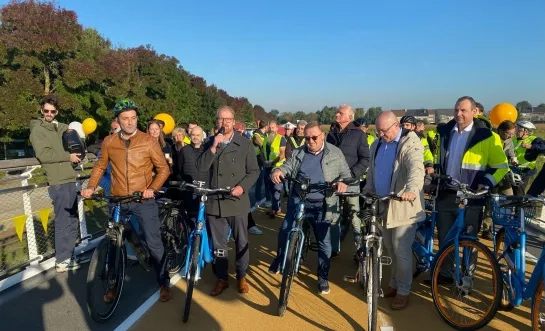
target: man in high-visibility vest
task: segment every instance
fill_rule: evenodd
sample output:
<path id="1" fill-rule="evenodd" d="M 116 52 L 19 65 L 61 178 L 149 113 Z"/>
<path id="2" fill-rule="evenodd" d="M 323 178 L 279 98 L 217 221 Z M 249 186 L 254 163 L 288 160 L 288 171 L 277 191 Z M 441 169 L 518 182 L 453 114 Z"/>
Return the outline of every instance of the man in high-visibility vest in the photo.
<path id="1" fill-rule="evenodd" d="M 267 134 L 266 134 L 268 127 L 267 122 L 263 121 L 259 121 L 258 128 L 252 133 L 251 140 L 254 146 L 256 156 L 259 168 L 260 168 L 260 175 L 255 185 L 255 192 L 256 202 L 258 203 L 268 196 L 266 193 L 267 189 L 265 186 L 265 198 L 263 195 L 263 186 L 265 185 L 265 181 L 263 165 L 265 160 L 261 152 L 263 149 L 263 145 L 267 138 Z M 270 198 L 265 204 L 266 207 L 270 207 Z"/>
<path id="2" fill-rule="evenodd" d="M 514 172 L 520 173 L 522 180 L 515 195 L 524 195 L 528 184 L 531 178 L 537 173 L 536 164 L 536 160 L 540 153 L 544 152 L 543 147 L 543 140 L 532 134 L 536 127 L 531 121 L 521 120 L 516 122 L 516 139 L 513 141 L 515 150 L 516 158 L 518 162 L 518 169 L 514 169 Z"/>
<path id="3" fill-rule="evenodd" d="M 299 120 L 297 123 L 296 129 L 292 135 L 287 139 L 286 154 L 286 159 L 292 156 L 293 151 L 300 147 L 304 146 L 305 142 L 304 131 L 305 127 L 307 124 L 307 122 L 303 120 Z"/>
<path id="4" fill-rule="evenodd" d="M 423 151 L 425 171 L 426 175 L 428 175 L 434 172 L 434 158 L 429 147 L 427 139 L 423 136 L 420 132 L 416 131 L 417 121 L 415 117 L 411 115 L 406 115 L 401 118 L 400 123 L 404 128 L 409 130 L 415 132 L 420 140 L 424 148 Z"/>
<path id="5" fill-rule="evenodd" d="M 267 214 L 272 217 L 277 216 L 280 212 L 280 203 L 283 187 L 282 183 L 274 184 L 270 178 L 270 175 L 273 168 L 281 166 L 285 160 L 285 151 L 287 143 L 285 137 L 278 133 L 278 125 L 276 121 L 270 121 L 268 125 L 268 133 L 266 143 L 263 144 L 263 149 L 261 152 L 264 157 L 264 166 L 266 189 L 266 196 L 270 197 L 271 205 L 271 210 Z"/>
<path id="6" fill-rule="evenodd" d="M 457 99 L 454 110 L 454 119 L 438 129 L 439 136 L 437 153 L 435 157 L 436 171 L 444 175 L 448 175 L 475 190 L 482 190 L 485 186 L 492 188 L 498 184 L 508 172 L 507 158 L 503 150 L 500 137 L 492 132 L 486 122 L 477 117 L 477 109 L 475 100 L 467 95 Z M 450 183 L 442 182 L 439 189 L 441 193 L 436 201 L 436 223 L 440 248 L 444 244 L 448 234 L 458 215 L 459 202 L 457 200 L 457 188 Z M 483 219 L 483 205 L 487 201 L 483 200 L 472 200 L 465 210 L 465 224 L 470 226 L 468 235 L 477 236 Z M 454 284 L 452 264 L 445 263 L 438 276 L 438 284 Z M 471 256 L 472 260 L 476 260 L 476 256 Z M 428 279 L 425 283 L 431 283 Z"/>

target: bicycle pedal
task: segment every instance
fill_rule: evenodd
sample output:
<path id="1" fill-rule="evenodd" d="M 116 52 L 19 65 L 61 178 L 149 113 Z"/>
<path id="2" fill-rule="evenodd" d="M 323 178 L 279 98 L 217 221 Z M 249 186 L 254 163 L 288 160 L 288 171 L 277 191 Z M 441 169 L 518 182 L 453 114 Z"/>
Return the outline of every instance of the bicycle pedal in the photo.
<path id="1" fill-rule="evenodd" d="M 380 264 L 383 265 L 390 265 L 392 264 L 392 260 L 391 257 L 387 256 L 381 256 L 380 259 Z"/>

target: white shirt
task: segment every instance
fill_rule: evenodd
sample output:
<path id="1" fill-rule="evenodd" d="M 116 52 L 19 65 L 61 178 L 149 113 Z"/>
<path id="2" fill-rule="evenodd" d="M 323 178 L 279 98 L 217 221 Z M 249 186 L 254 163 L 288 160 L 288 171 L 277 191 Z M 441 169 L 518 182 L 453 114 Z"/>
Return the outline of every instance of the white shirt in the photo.
<path id="1" fill-rule="evenodd" d="M 446 168 L 447 175 L 457 180 L 461 180 L 461 169 L 464 152 L 467 142 L 469 134 L 473 126 L 473 122 L 465 128 L 461 133 L 458 131 L 458 127 L 459 126 L 455 125 L 452 131 L 452 137 L 447 152 L 447 170 Z"/>

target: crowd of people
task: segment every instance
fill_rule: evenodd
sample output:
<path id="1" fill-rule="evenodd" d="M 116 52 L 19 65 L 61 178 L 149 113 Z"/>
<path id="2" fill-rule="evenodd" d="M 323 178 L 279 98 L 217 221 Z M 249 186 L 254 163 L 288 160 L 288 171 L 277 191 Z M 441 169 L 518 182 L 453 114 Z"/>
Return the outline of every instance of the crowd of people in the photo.
<path id="1" fill-rule="evenodd" d="M 484 108 L 471 97 L 463 96 L 454 103 L 453 120 L 440 122 L 436 128 L 425 133 L 424 123 L 409 115 L 399 119 L 390 111 L 383 111 L 376 120 L 375 135 L 369 131 L 369 124 L 364 118 L 356 119 L 354 107 L 341 105 L 327 134 L 319 123 L 302 121 L 284 126 L 285 134 L 280 134 L 277 121 L 259 122 L 257 129 L 250 134 L 243 124 L 236 123 L 234 110 L 226 105 L 217 109 L 215 129 L 207 136 L 197 122 L 191 122 L 185 127 L 176 127 L 169 138 L 163 134 L 164 123 L 156 119 L 146 124 L 146 133 L 138 130 L 138 105 L 126 98 L 115 105 L 110 134 L 87 150 L 99 155 L 86 188 L 80 194 L 88 198 L 100 187 L 110 186 L 112 195 L 127 195 L 139 190 L 147 200 L 124 206 L 136 216 L 152 255 L 162 302 L 171 298 L 168 273 L 164 268 L 165 255 L 159 231 L 158 207 L 153 198 L 169 179 L 204 182 L 211 187 L 232 187 L 231 196 L 210 196 L 207 203 L 207 224 L 216 254 L 213 271 L 218 279 L 210 295 L 217 296 L 228 288 L 228 234 L 230 230 L 235 243 L 237 289 L 240 294 L 249 292 L 246 276 L 249 258 L 248 234 L 262 234 L 252 217 L 250 206 L 259 203 L 271 218 L 282 215 L 282 196 L 288 196 L 287 208 L 278 236 L 277 256 L 270 262 L 269 273 L 279 273 L 287 234 L 294 224 L 298 185 L 289 185 L 285 177 L 310 177 L 310 183 L 331 182 L 336 192 L 369 192 L 384 196 L 394 192 L 402 201 L 389 201 L 380 226 L 386 248 L 393 260 L 391 278 L 384 297 L 392 298 L 392 309 L 404 309 L 409 304 L 412 282 L 412 260 L 411 247 L 416 231 L 416 224 L 425 218 L 424 190 L 433 183 L 428 175 L 435 172 L 447 175 L 475 189 L 487 187 L 503 194 L 542 194 L 545 187 L 545 173 L 543 168 L 527 192 L 529 180 L 537 173 L 536 158 L 545 152 L 545 141 L 533 135 L 536 126 L 527 121 L 506 121 L 494 128 L 484 114 Z M 59 103 L 53 95 L 41 102 L 42 119 L 32 120 L 30 138 L 38 159 L 46 171 L 55 212 L 55 228 L 56 268 L 58 272 L 77 269 L 88 260 L 77 259 L 73 253 L 77 234 L 76 177 L 73 166 L 81 161 L 80 156 L 63 149 L 62 136 L 69 128 L 55 119 L 59 111 Z M 341 211 L 348 211 L 353 231 L 353 253 L 360 249 L 363 224 L 358 216 L 360 202 L 358 197 L 346 198 L 342 206 L 334 192 L 311 191 L 307 198 L 306 215 L 313 226 L 318 245 L 318 293 L 330 293 L 328 278 L 331 259 L 340 253 Z M 456 188 L 444 182 L 438 189 L 443 191 L 436 201 L 438 238 L 441 245 L 456 217 Z M 482 229 L 482 236 L 491 238 L 490 226 L 483 212 L 483 204 L 469 205 L 465 221 L 473 226 L 474 236 Z M 199 198 L 190 192 L 180 196 L 189 212 L 197 212 Z M 341 178 L 362 178 L 361 183 L 346 185 Z M 111 288 L 104 294 L 104 301 L 112 300 L 117 289 Z M 441 282 L 453 282 L 448 270 L 442 270 Z M 111 178 L 107 186 L 103 181 L 104 176 Z M 509 172 L 520 176 L 506 176 Z"/>

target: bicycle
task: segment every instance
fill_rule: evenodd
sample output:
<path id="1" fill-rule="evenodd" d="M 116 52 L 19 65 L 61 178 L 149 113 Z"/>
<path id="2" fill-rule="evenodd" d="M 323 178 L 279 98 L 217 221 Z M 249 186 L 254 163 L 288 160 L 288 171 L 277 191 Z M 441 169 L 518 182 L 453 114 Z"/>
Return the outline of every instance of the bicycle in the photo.
<path id="1" fill-rule="evenodd" d="M 167 259 L 167 269 L 170 274 L 175 274 L 182 268 L 185 263 L 190 229 L 191 229 L 190 218 L 183 206 L 183 202 L 160 197 L 157 201 L 159 205 L 159 216 L 161 227 L 161 236 Z"/>
<path id="2" fill-rule="evenodd" d="M 358 282 L 366 294 L 368 313 L 368 326 L 367 330 L 377 330 L 377 322 L 378 298 L 384 296 L 381 286 L 382 274 L 382 265 L 391 265 L 392 259 L 387 256 L 382 256 L 383 250 L 383 238 L 377 225 L 377 220 L 380 216 L 380 204 L 390 200 L 394 200 L 401 201 L 401 198 L 393 193 L 384 197 L 372 194 L 336 193 L 340 196 L 360 196 L 363 200 L 362 209 L 358 215 L 362 220 L 362 244 L 356 255 L 358 262 L 358 269 L 355 277 L 345 277 L 345 281 Z"/>
<path id="3" fill-rule="evenodd" d="M 289 295 L 293 279 L 299 270 L 301 260 L 303 259 L 311 245 L 310 240 L 310 230 L 311 226 L 307 223 L 305 216 L 305 203 L 307 196 L 311 190 L 322 192 L 332 188 L 332 183 L 326 182 L 311 184 L 309 177 L 303 177 L 299 180 L 288 176 L 284 179 L 300 186 L 299 193 L 299 200 L 295 210 L 295 222 L 293 227 L 288 233 L 281 267 L 282 275 L 282 279 L 279 298 L 278 309 L 278 316 L 284 316 L 288 303 Z M 340 180 L 349 185 L 351 179 Z M 297 191 L 292 188 L 292 192 Z"/>
<path id="4" fill-rule="evenodd" d="M 465 210 L 470 200 L 477 200 L 486 197 L 489 192 L 488 188 L 478 191 L 471 190 L 468 185 L 446 175 L 435 175 L 434 177 L 448 182 L 456 188 L 456 200 L 458 207 L 456 220 L 448 232 L 437 253 L 433 253 L 429 248 L 433 239 L 433 227 L 426 232 L 426 246 L 422 245 L 418 240 L 413 243 L 413 250 L 421 266 L 430 265 L 431 273 L 431 288 L 433 301 L 436 309 L 445 322 L 455 329 L 462 330 L 477 330 L 488 324 L 492 319 L 500 304 L 501 283 L 500 270 L 491 251 L 483 244 L 479 242 L 476 236 L 471 234 L 474 230 L 472 225 L 465 225 Z M 487 308 L 482 310 L 477 307 L 468 308 L 470 301 L 482 302 L 488 296 L 475 291 L 475 282 L 488 275 L 492 276 L 492 284 L 485 287 L 493 287 L 493 296 L 490 304 Z M 448 293 L 453 294 L 453 299 L 443 302 L 439 291 L 446 287 Z M 460 311 L 454 311 L 463 317 L 463 321 L 454 321 L 454 316 L 447 311 L 451 307 Z M 477 257 L 484 259 L 483 265 L 488 269 L 484 272 L 477 268 Z M 472 316 L 482 316 L 472 321 L 468 321 L 468 310 Z M 457 304 L 452 304 L 453 300 L 458 298 L 468 299 Z M 451 275 L 447 276 L 441 274 L 442 269 L 450 271 Z M 446 261 L 453 256 L 455 261 Z M 475 262 L 470 262 L 470 258 L 474 258 Z M 468 300 L 470 296 L 474 300 Z"/>
<path id="5" fill-rule="evenodd" d="M 219 252 L 214 249 L 206 227 L 206 206 L 207 196 L 213 194 L 223 194 L 230 195 L 232 191 L 230 187 L 213 189 L 205 188 L 205 182 L 196 181 L 192 184 L 184 182 L 172 181 L 168 183 L 172 186 L 178 186 L 182 189 L 192 189 L 198 195 L 200 195 L 200 201 L 198 214 L 195 227 L 190 233 L 186 256 L 185 267 L 182 271 L 182 275 L 187 281 L 187 286 L 183 317 L 184 324 L 188 321 L 192 300 L 192 296 L 194 288 L 200 278 L 201 271 L 207 263 L 212 263 L 215 256 L 220 256 L 225 252 Z"/>
<path id="6" fill-rule="evenodd" d="M 112 317 L 118 305 L 122 293 L 127 263 L 127 258 L 125 244 L 125 238 L 129 241 L 134 250 L 140 265 L 144 270 L 149 271 L 151 267 L 150 259 L 151 253 L 146 243 L 134 229 L 130 220 L 132 213 L 128 212 L 121 216 L 121 204 L 132 203 L 140 203 L 143 199 L 141 192 L 136 192 L 131 195 L 123 196 L 105 196 L 99 193 L 94 194 L 88 199 L 108 202 L 114 204 L 112 214 L 109 218 L 105 236 L 98 245 L 92 256 L 87 276 L 87 285 L 86 287 L 88 311 L 93 319 L 98 322 L 104 322 Z M 104 295 L 114 288 L 114 299 L 105 303 L 109 305 L 105 312 L 99 311 L 97 303 L 94 299 L 94 293 L 98 280 L 107 280 L 106 291 L 101 287 L 100 291 L 101 293 L 99 301 L 104 303 Z"/>
<path id="7" fill-rule="evenodd" d="M 543 300 L 545 272 L 545 250 L 542 251 L 528 282 L 526 282 L 526 263 L 525 259 L 526 247 L 526 235 L 525 223 L 532 218 L 537 204 L 545 205 L 545 199 L 529 196 L 507 196 L 493 195 L 491 208 L 493 224 L 503 227 L 497 232 L 495 239 L 498 244 L 494 246 L 495 255 L 497 259 L 496 263 L 501 270 L 503 285 L 502 297 L 500 309 L 506 311 L 510 311 L 515 307 L 521 305 L 523 300 L 532 299 L 531 316 L 533 330 L 540 330 L 541 326 L 545 325 L 545 313 L 539 313 L 540 304 Z M 503 243 L 503 249 L 499 248 Z"/>

